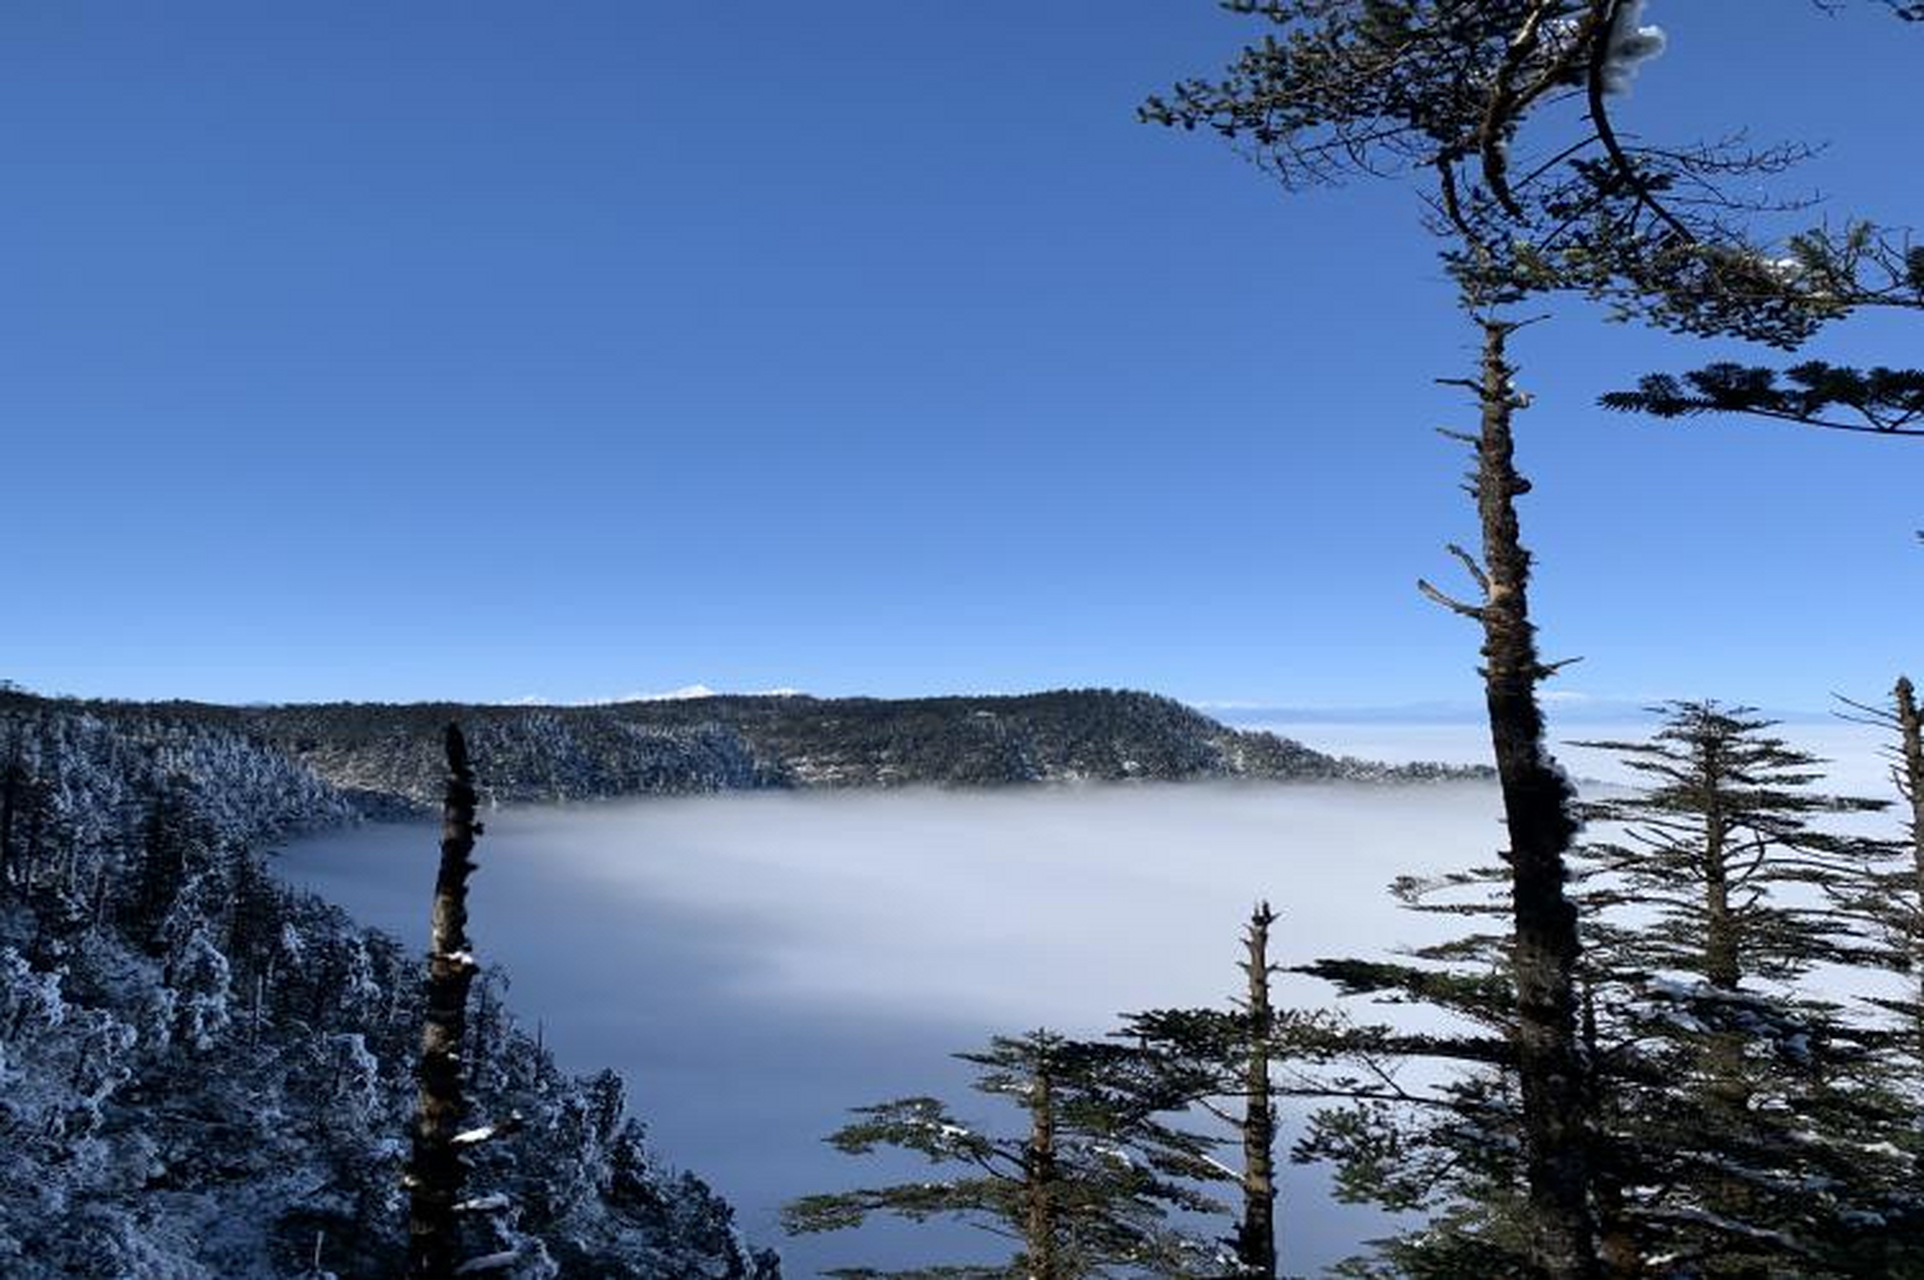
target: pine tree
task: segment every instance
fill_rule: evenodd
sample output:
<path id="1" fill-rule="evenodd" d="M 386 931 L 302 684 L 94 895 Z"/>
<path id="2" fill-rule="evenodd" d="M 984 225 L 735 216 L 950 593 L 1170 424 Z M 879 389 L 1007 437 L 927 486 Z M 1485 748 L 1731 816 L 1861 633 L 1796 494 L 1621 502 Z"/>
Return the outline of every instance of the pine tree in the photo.
<path id="1" fill-rule="evenodd" d="M 1223 1175 L 1208 1156 L 1211 1140 L 1164 1124 L 1157 1113 L 1177 1104 L 1139 1052 L 1115 1044 L 1071 1041 L 1046 1030 L 1017 1037 L 996 1037 L 985 1051 L 957 1055 L 980 1068 L 974 1088 L 1012 1102 L 1026 1116 L 1026 1129 L 1003 1135 L 958 1118 L 938 1098 L 912 1097 L 855 1109 L 860 1118 L 827 1139 L 846 1154 L 863 1155 L 889 1147 L 919 1154 L 936 1166 L 962 1170 L 954 1177 L 803 1197 L 784 1210 L 784 1227 L 793 1234 L 854 1228 L 876 1213 L 920 1221 L 948 1215 L 1020 1241 L 1021 1249 L 1006 1266 L 951 1266 L 891 1272 L 846 1267 L 826 1274 L 851 1278 L 889 1276 L 1026 1277 L 1030 1280 L 1077 1280 L 1081 1277 L 1135 1275 L 1184 1276 L 1213 1264 L 1213 1250 L 1181 1235 L 1168 1221 L 1172 1211 L 1215 1212 L 1222 1207 L 1195 1186 Z"/>
<path id="2" fill-rule="evenodd" d="M 1824 829 L 1826 816 L 1882 810 L 1883 801 L 1816 793 L 1820 761 L 1768 732 L 1775 725 L 1745 709 L 1696 702 L 1669 704 L 1663 725 L 1649 741 L 1585 743 L 1615 751 L 1649 786 L 1587 806 L 1587 817 L 1612 835 L 1583 851 L 1586 961 L 1612 1200 L 1610 1216 L 1646 1255 L 1688 1259 L 1706 1275 L 1745 1275 L 1780 1267 L 1811 1275 L 1847 1275 L 1919 1265 L 1920 1258 L 1862 1225 L 1915 1219 L 1916 1200 L 1903 1191 L 1903 1144 L 1916 1119 L 1893 1074 L 1889 1034 L 1799 982 L 1819 966 L 1834 974 L 1878 966 L 1881 951 L 1849 907 L 1900 851 L 1891 843 Z"/>
<path id="3" fill-rule="evenodd" d="M 1266 20 L 1273 32 L 1245 50 L 1222 81 L 1188 80 L 1142 107 L 1145 120 L 1189 129 L 1204 128 L 1250 145 L 1257 160 L 1290 187 L 1334 181 L 1352 174 L 1411 173 L 1431 179 L 1432 226 L 1444 236 L 1443 254 L 1483 341 L 1478 377 L 1458 381 L 1474 394 L 1479 417 L 1472 484 L 1483 538 L 1479 557 L 1452 546 L 1480 592 L 1467 604 L 1421 582 L 1424 593 L 1481 625 L 1484 687 L 1510 839 L 1512 1035 L 1536 1267 L 1554 1278 L 1598 1275 L 1586 1068 L 1578 1033 L 1577 917 L 1565 891 L 1575 796 L 1546 751 L 1536 685 L 1556 669 L 1538 657 L 1527 596 L 1530 557 L 1521 540 L 1514 500 L 1530 488 L 1514 463 L 1513 415 L 1530 402 L 1517 388 L 1508 350 L 1513 305 L 1536 293 L 1573 290 L 1612 299 L 1622 311 L 1662 324 L 1792 344 L 1822 320 L 1807 293 L 1777 281 L 1734 234 L 1725 215 L 1741 205 L 1730 179 L 1783 168 L 1797 152 L 1734 153 L 1715 147 L 1624 146 L 1613 123 L 1609 99 L 1662 44 L 1661 33 L 1639 27 L 1633 0 L 1509 0 L 1473 5 L 1416 0 L 1229 0 L 1226 8 Z M 1586 104 L 1580 122 L 1538 108 L 1572 93 Z M 1554 123 L 1549 131 L 1525 128 L 1541 117 Z"/>

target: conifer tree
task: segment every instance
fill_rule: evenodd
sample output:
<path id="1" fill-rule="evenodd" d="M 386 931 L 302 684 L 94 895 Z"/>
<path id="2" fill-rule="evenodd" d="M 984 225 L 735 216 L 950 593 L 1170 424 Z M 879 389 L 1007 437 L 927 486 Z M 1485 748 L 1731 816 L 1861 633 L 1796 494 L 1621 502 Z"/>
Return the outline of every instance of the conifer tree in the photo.
<path id="1" fill-rule="evenodd" d="M 1585 808 L 1598 840 L 1579 849 L 1582 1019 L 1594 1132 L 1592 1183 L 1602 1272 L 1613 1277 L 1646 1276 L 1659 1260 L 1690 1275 L 1911 1275 L 1918 1196 L 1905 1186 L 1918 1112 L 1888 1032 L 1833 997 L 1795 984 L 1818 965 L 1831 985 L 1885 960 L 1850 903 L 1874 885 L 1893 846 L 1824 828 L 1830 816 L 1875 810 L 1877 802 L 1815 793 L 1817 760 L 1768 735 L 1769 722 L 1709 703 L 1673 704 L 1670 721 L 1651 742 L 1609 743 L 1653 786 Z M 1339 1193 L 1429 1215 L 1429 1222 L 1382 1245 L 1380 1264 L 1353 1263 L 1358 1275 L 1528 1274 L 1515 1264 L 1531 1216 L 1518 1197 L 1518 1101 L 1506 1070 L 1455 1074 L 1433 1093 L 1404 1088 L 1316 1113 L 1299 1153 L 1337 1161 Z M 1494 925 L 1415 952 L 1409 964 L 1326 961 L 1307 967 L 1351 994 L 1389 995 L 1439 1006 L 1499 1038 L 1370 1039 L 1365 1028 L 1346 1037 L 1355 1061 L 1422 1054 L 1472 1063 L 1481 1049 L 1507 1045 L 1512 999 L 1505 976 L 1507 868 L 1495 866 L 1398 881 L 1395 892 L 1411 908 Z"/>
<path id="2" fill-rule="evenodd" d="M 1323 1012 L 1276 1008 L 1272 995 L 1273 979 L 1280 967 L 1271 960 L 1270 933 L 1279 917 L 1265 901 L 1253 909 L 1243 933 L 1245 990 L 1233 1010 L 1165 1008 L 1129 1015 L 1117 1036 L 1146 1050 L 1155 1069 L 1164 1075 L 1163 1090 L 1200 1108 L 1231 1131 L 1241 1151 L 1240 1168 L 1224 1173 L 1238 1185 L 1242 1206 L 1230 1243 L 1234 1251 L 1236 1276 L 1275 1280 L 1280 1266 L 1276 1218 L 1277 1098 L 1289 1091 L 1276 1078 L 1284 1062 L 1324 1061 L 1343 1040 L 1335 1019 Z"/>
<path id="3" fill-rule="evenodd" d="M 1281 31 L 1246 49 L 1222 82 L 1188 81 L 1143 106 L 1146 120 L 1253 140 L 1262 158 L 1286 183 L 1305 185 L 1383 162 L 1431 170 L 1456 239 L 1448 252 L 1464 280 L 1463 307 L 1480 325 L 1483 351 L 1478 377 L 1465 382 L 1477 399 L 1481 430 L 1468 440 L 1477 459 L 1472 485 L 1483 535 L 1482 560 L 1452 546 L 1483 592 L 1475 605 L 1453 601 L 1424 582 L 1423 590 L 1483 626 L 1484 684 L 1512 846 L 1514 976 L 1519 1014 L 1513 1026 L 1522 1086 L 1531 1192 L 1537 1211 L 1535 1254 L 1548 1275 L 1579 1278 L 1595 1275 L 1582 1066 L 1577 1050 L 1574 994 L 1576 917 L 1563 895 L 1564 855 L 1572 835 L 1571 792 L 1546 755 L 1535 687 L 1550 671 L 1538 658 L 1527 600 L 1529 557 L 1522 544 L 1513 500 L 1529 489 L 1513 465 L 1512 415 L 1527 403 L 1516 391 L 1506 345 L 1516 325 L 1491 309 L 1519 292 L 1502 274 L 1515 255 L 1493 248 L 1488 225 L 1518 206 L 1507 168 L 1511 141 L 1534 103 L 1580 77 L 1604 46 L 1611 6 L 1502 3 L 1471 7 L 1434 3 L 1366 4 L 1233 0 L 1231 10 L 1260 15 Z"/>
<path id="4" fill-rule="evenodd" d="M 1274 1280 L 1277 1274 L 1275 1147 L 1277 1121 L 1271 1076 L 1276 1015 L 1271 997 L 1271 982 L 1275 969 L 1269 958 L 1269 933 L 1278 918 L 1265 901 L 1252 912 L 1245 934 L 1246 958 L 1242 963 L 1247 993 L 1242 1011 L 1248 1030 L 1243 1076 L 1244 1106 L 1239 1128 L 1243 1157 L 1241 1185 L 1244 1206 L 1235 1241 L 1238 1259 L 1245 1273 L 1260 1280 Z"/>
<path id="5" fill-rule="evenodd" d="M 1816 793 L 1820 761 L 1768 732 L 1774 725 L 1745 708 L 1695 702 L 1668 704 L 1663 724 L 1649 741 L 1586 743 L 1614 751 L 1648 786 L 1589 805 L 1585 815 L 1611 836 L 1585 847 L 1586 975 L 1591 991 L 1607 1162 L 1614 1174 L 1611 1216 L 1646 1255 L 1688 1259 L 1706 1275 L 1745 1275 L 1774 1268 L 1843 1276 L 1918 1264 L 1917 1255 L 1860 1229 L 1865 1222 L 1914 1221 L 1916 1201 L 1904 1191 L 1899 1147 L 1916 1116 L 1897 1088 L 1887 1033 L 1799 981 L 1822 965 L 1833 974 L 1879 965 L 1879 948 L 1849 908 L 1900 851 L 1892 843 L 1826 829 L 1827 817 L 1882 810 L 1884 801 Z"/>
<path id="6" fill-rule="evenodd" d="M 194 850 L 206 844 L 205 824 L 196 818 L 188 780 L 179 775 L 167 779 L 163 788 L 148 804 L 125 910 L 130 931 L 156 956 L 167 949 L 164 933 L 167 917 L 182 889 Z"/>
<path id="7" fill-rule="evenodd" d="M 1512 1036 L 1535 1267 L 1554 1278 L 1598 1275 L 1585 1060 L 1577 1031 L 1577 917 L 1564 889 L 1575 796 L 1546 751 L 1536 685 L 1556 669 L 1538 656 L 1527 596 L 1530 559 L 1521 539 L 1514 499 L 1530 489 L 1514 463 L 1513 415 L 1530 402 L 1517 388 L 1508 351 L 1514 305 L 1533 294 L 1570 289 L 1610 298 L 1626 313 L 1789 345 L 1818 323 L 1806 296 L 1761 270 L 1724 215 L 1742 204 L 1719 188 L 1734 177 L 1778 170 L 1798 157 L 1795 149 L 1734 154 L 1718 147 L 1627 145 L 1613 123 L 1610 99 L 1662 45 L 1661 32 L 1640 26 L 1637 0 L 1503 0 L 1473 6 L 1422 0 L 1230 0 L 1224 7 L 1266 20 L 1272 34 L 1244 50 L 1221 81 L 1188 80 L 1142 107 L 1144 119 L 1239 140 L 1288 187 L 1389 172 L 1424 176 L 1444 255 L 1483 341 L 1478 376 L 1457 382 L 1473 391 L 1479 416 L 1472 484 L 1483 539 L 1479 556 L 1451 546 L 1477 586 L 1478 599 L 1463 603 L 1422 582 L 1424 593 L 1481 625 L 1484 686 L 1510 841 Z M 1538 109 L 1569 97 L 1583 102 L 1581 123 Z M 1539 115 L 1557 122 L 1552 132 L 1525 129 Z"/>
<path id="8" fill-rule="evenodd" d="M 1888 861 L 1896 852 L 1887 845 L 1832 833 L 1812 824 L 1820 815 L 1883 810 L 1887 801 L 1812 793 L 1822 761 L 1767 732 L 1776 725 L 1747 708 L 1700 701 L 1666 703 L 1663 724 L 1649 741 L 1585 741 L 1576 745 L 1609 751 L 1649 785 L 1630 795 L 1595 801 L 1585 808 L 1586 820 L 1608 823 L 1622 835 L 1586 846 L 1586 870 L 1596 905 L 1655 910 L 1654 923 L 1616 935 L 1618 967 L 1686 973 L 1720 991 L 1735 991 L 1745 980 L 1793 980 L 1821 962 L 1854 963 L 1862 953 L 1825 900 L 1791 901 L 1793 886 L 1827 887 L 1854 880 L 1867 861 Z"/>
<path id="9" fill-rule="evenodd" d="M 1642 376 L 1635 390 L 1606 393 L 1599 399 L 1604 408 L 1671 419 L 1725 416 L 1747 417 L 1839 431 L 1890 436 L 1924 436 L 1924 367 L 1839 366 L 1823 361 L 1805 361 L 1783 368 L 1719 360 L 1681 374 L 1657 373 Z M 1853 217 L 1837 229 L 1822 225 L 1788 236 L 1779 248 L 1740 242 L 1722 250 L 1733 268 L 1724 288 L 1738 299 L 1772 296 L 1791 299 L 1812 322 L 1809 332 L 1779 335 L 1778 346 L 1795 347 L 1817 326 L 1863 311 L 1924 312 L 1924 250 L 1910 229 Z M 1671 316 L 1671 329 L 1706 335 L 1724 332 L 1719 326 L 1699 324 L 1686 308 Z M 1903 21 L 1924 23 L 1924 5 L 1882 0 L 1886 8 Z"/>
<path id="10" fill-rule="evenodd" d="M 1910 679 L 1900 675 L 1893 690 L 1893 717 L 1898 736 L 1893 778 L 1908 807 L 1907 828 L 1912 854 L 1912 876 L 1907 892 L 1892 895 L 1901 905 L 1893 931 L 1902 945 L 1906 945 L 1919 985 L 1915 1014 L 1918 1060 L 1924 1065 L 1924 720 Z"/>
<path id="11" fill-rule="evenodd" d="M 1894 686 L 1890 707 L 1878 707 L 1847 701 L 1855 713 L 1846 718 L 1887 730 L 1893 739 L 1884 749 L 1891 761 L 1890 778 L 1904 803 L 1905 857 L 1900 865 L 1867 876 L 1861 891 L 1843 900 L 1841 904 L 1879 929 L 1889 948 L 1890 968 L 1908 975 L 1913 994 L 1905 998 L 1879 1000 L 1884 1007 L 1901 1015 L 1912 1028 L 1917 1083 L 1924 1088 L 1924 724 L 1915 689 L 1908 677 L 1900 676 Z"/>
<path id="12" fill-rule="evenodd" d="M 15 850 L 15 831 L 17 818 L 24 806 L 22 802 L 27 780 L 22 729 L 17 720 L 9 717 L 6 722 L 6 737 L 4 751 L 0 756 L 0 901 L 8 897 L 13 886 L 18 859 Z"/>
<path id="13" fill-rule="evenodd" d="M 1041 1030 L 1018 1037 L 996 1037 L 985 1051 L 956 1055 L 980 1068 L 974 1088 L 1014 1103 L 1026 1118 L 1024 1130 L 1001 1134 L 959 1118 L 939 1099 L 920 1095 L 855 1109 L 860 1118 L 829 1137 L 830 1144 L 853 1156 L 889 1147 L 921 1155 L 932 1165 L 961 1172 L 941 1179 L 806 1196 L 784 1209 L 784 1228 L 793 1234 L 854 1228 L 876 1213 L 918 1221 L 951 1216 L 1020 1242 L 1020 1251 L 1006 1265 L 953 1265 L 888 1272 L 848 1267 L 826 1273 L 842 1277 L 1025 1277 L 1029 1280 L 1078 1280 L 1082 1277 L 1210 1274 L 1215 1251 L 1182 1235 L 1168 1221 L 1172 1211 L 1216 1212 L 1222 1207 L 1195 1185 L 1223 1176 L 1208 1154 L 1212 1141 L 1162 1122 L 1157 1113 L 1180 1103 L 1136 1051 L 1115 1044 L 1075 1041 Z"/>

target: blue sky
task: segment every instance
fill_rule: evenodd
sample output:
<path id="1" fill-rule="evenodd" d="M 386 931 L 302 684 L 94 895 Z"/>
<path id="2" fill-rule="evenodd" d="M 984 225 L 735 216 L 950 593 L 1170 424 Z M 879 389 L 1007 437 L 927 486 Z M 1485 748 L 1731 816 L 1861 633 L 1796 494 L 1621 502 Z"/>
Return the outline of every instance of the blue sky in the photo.
<path id="1" fill-rule="evenodd" d="M 1458 394 L 1431 381 L 1461 373 L 1472 353 L 1406 189 L 1387 182 L 1289 198 L 1223 146 L 1134 123 L 1143 94 L 1221 65 L 1256 27 L 1201 0 L 592 4 L 58 4 L 10 5 L 0 64 L 0 425 L 11 588 L 0 606 L 0 675 L 49 692 L 233 700 L 602 697 L 688 685 L 890 695 L 1094 684 L 1151 688 L 1191 700 L 1305 707 L 1475 700 L 1475 634 L 1415 595 L 1416 576 L 1450 577 L 1441 542 L 1472 537 L 1458 451 L 1430 428 L 1465 421 Z M 1710 695 L 1777 706 L 1820 706 L 1832 688 L 1874 698 L 1915 655 L 1924 444 L 1733 424 L 1678 427 L 1603 416 L 1592 399 L 1645 368 L 1688 366 L 1734 349 L 1611 326 L 1576 306 L 1518 340 L 1535 407 L 1519 421 L 1546 650 L 1586 656 L 1564 683 L 1601 699 Z M 1672 48 L 1640 78 L 1624 121 L 1831 144 L 1795 185 L 1896 222 L 1924 207 L 1906 102 L 1924 35 L 1867 3 L 1830 17 L 1801 0 L 1654 2 Z M 1919 322 L 1852 320 L 1810 348 L 1836 360 L 1915 360 Z"/>

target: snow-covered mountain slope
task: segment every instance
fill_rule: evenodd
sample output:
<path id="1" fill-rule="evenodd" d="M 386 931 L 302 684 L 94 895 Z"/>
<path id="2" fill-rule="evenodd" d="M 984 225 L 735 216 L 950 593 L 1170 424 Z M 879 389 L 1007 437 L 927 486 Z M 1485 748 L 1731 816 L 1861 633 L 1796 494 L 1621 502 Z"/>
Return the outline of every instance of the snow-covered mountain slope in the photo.
<path id="1" fill-rule="evenodd" d="M 987 786 L 1043 782 L 1219 779 L 1404 781 L 1479 772 L 1434 765 L 1388 766 L 1326 755 L 1270 733 L 1237 731 L 1168 698 L 1125 690 L 1067 690 L 1015 696 L 976 696 L 893 700 L 737 695 L 563 707 L 450 704 L 332 704 L 240 709 L 196 704 L 48 703 L 13 695 L 23 705 L 59 706 L 111 720 L 123 716 L 236 732 L 290 759 L 370 813 L 429 808 L 439 802 L 439 730 L 452 719 L 463 724 L 488 793 L 499 802 L 547 801 L 772 787 Z"/>
<path id="2" fill-rule="evenodd" d="M 231 727 L 122 709 L 110 716 L 19 702 L 0 710 L 0 1273 L 12 1277 L 225 1277 L 398 1275 L 406 1237 L 402 1170 L 414 1091 L 411 1066 L 419 1025 L 420 963 L 393 939 L 356 927 L 341 910 L 272 881 L 254 851 L 266 840 L 352 818 L 352 800 L 303 763 Z M 473 1252 L 514 1254 L 508 1276 L 714 1277 L 766 1280 L 779 1274 L 774 1256 L 753 1251 L 733 1231 L 731 1210 L 694 1176 L 663 1171 L 611 1073 L 569 1079 L 502 1007 L 503 976 L 480 981 L 467 1064 L 476 1117 L 521 1116 L 520 1131 L 475 1155 L 472 1194 L 505 1210 L 470 1215 Z"/>

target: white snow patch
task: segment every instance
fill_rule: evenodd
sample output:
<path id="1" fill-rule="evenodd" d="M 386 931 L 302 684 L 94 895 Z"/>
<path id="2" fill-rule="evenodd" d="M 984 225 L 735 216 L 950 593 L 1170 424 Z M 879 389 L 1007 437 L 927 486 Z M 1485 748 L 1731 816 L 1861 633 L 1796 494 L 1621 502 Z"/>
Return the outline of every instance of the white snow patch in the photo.
<path id="1" fill-rule="evenodd" d="M 511 1203 L 507 1194 L 498 1192 L 461 1201 L 454 1206 L 455 1212 L 468 1213 L 495 1212 L 507 1209 Z"/>
<path id="2" fill-rule="evenodd" d="M 1661 27 L 1641 23 L 1645 0 L 1630 0 L 1620 6 L 1607 38 L 1608 42 L 1602 73 L 1604 91 L 1609 94 L 1627 94 L 1642 64 L 1660 55 L 1667 46 L 1667 35 Z"/>

